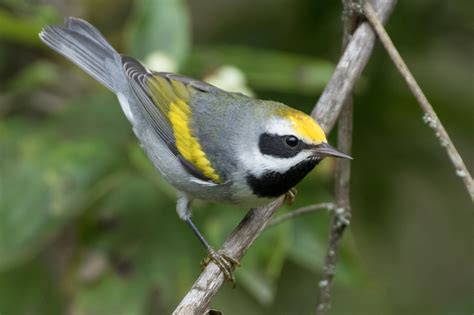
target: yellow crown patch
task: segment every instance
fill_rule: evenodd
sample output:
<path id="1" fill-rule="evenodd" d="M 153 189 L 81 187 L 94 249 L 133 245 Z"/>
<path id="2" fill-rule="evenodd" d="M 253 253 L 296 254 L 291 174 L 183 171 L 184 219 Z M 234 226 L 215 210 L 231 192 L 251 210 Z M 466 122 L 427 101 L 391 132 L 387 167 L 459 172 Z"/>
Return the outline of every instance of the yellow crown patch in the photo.
<path id="1" fill-rule="evenodd" d="M 317 144 L 322 142 L 326 143 L 327 141 L 326 136 L 324 132 L 317 122 L 310 116 L 300 111 L 290 108 L 286 108 L 282 116 L 285 117 L 291 121 L 295 130 L 298 134 L 300 136 L 307 139 L 312 142 Z"/>

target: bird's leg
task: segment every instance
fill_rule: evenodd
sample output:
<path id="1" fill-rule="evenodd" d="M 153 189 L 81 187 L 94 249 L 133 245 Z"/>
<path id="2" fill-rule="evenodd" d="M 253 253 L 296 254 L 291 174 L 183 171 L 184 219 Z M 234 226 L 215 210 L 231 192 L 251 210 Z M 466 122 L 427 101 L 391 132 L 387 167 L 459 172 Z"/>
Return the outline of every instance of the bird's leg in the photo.
<path id="1" fill-rule="evenodd" d="M 233 270 L 240 265 L 239 261 L 225 253 L 220 251 L 216 251 L 207 241 L 194 224 L 189 217 L 188 219 L 185 221 L 195 234 L 208 252 L 208 256 L 202 261 L 201 265 L 204 267 L 212 261 L 220 268 L 224 275 L 225 279 L 233 283 L 235 287 L 235 278 Z"/>
<path id="2" fill-rule="evenodd" d="M 239 261 L 232 257 L 227 254 L 220 251 L 216 251 L 207 241 L 194 224 L 191 219 L 190 201 L 186 195 L 180 194 L 177 201 L 177 211 L 180 218 L 184 220 L 201 242 L 208 252 L 208 256 L 203 260 L 202 265 L 205 266 L 212 261 L 218 266 L 223 273 L 226 280 L 231 281 L 235 287 L 235 277 L 233 273 L 233 270 L 240 265 Z"/>
<path id="3" fill-rule="evenodd" d="M 297 189 L 294 187 L 293 186 L 285 195 L 285 199 L 289 205 L 292 205 L 296 198 L 297 193 Z"/>

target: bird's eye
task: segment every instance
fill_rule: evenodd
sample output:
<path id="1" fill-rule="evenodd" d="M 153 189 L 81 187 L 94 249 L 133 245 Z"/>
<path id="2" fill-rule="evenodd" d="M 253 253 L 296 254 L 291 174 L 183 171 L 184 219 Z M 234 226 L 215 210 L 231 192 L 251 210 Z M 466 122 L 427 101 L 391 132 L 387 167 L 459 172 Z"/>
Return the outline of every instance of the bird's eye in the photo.
<path id="1" fill-rule="evenodd" d="M 287 145 L 291 147 L 296 147 L 299 143 L 299 139 L 297 137 L 293 136 L 287 136 L 285 140 Z"/>

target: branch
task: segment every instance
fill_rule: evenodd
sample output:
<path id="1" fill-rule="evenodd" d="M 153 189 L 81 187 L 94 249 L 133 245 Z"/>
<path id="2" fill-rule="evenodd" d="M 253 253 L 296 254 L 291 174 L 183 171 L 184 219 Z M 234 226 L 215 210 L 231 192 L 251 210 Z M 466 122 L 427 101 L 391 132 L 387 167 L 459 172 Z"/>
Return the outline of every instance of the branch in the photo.
<path id="1" fill-rule="evenodd" d="M 317 211 L 326 209 L 331 211 L 335 209 L 335 207 L 336 207 L 334 203 L 321 203 L 319 204 L 315 204 L 302 207 L 287 213 L 283 215 L 281 215 L 271 220 L 271 222 L 267 225 L 267 229 L 268 228 L 281 223 L 309 213 L 312 213 Z"/>
<path id="2" fill-rule="evenodd" d="M 331 289 L 335 274 L 338 257 L 338 246 L 346 227 L 350 224 L 351 213 L 350 196 L 350 177 L 351 165 L 349 160 L 341 159 L 336 160 L 335 179 L 335 196 L 337 209 L 332 213 L 328 247 L 326 253 L 322 279 L 319 281 L 319 298 L 316 310 L 316 315 L 325 315 L 329 314 L 331 307 Z M 338 121 L 338 149 L 350 155 L 352 147 L 353 115 L 353 99 L 352 95 L 348 95 Z M 358 14 L 354 10 L 355 3 L 351 0 L 342 0 L 343 6 L 343 29 L 342 50 L 345 50 L 355 29 L 360 21 Z"/>
<path id="3" fill-rule="evenodd" d="M 388 34 L 377 16 L 377 14 L 369 1 L 364 1 L 363 11 L 367 19 L 374 29 L 390 57 L 405 80 L 409 88 L 415 97 L 424 113 L 423 119 L 433 130 L 440 141 L 441 146 L 445 148 L 458 176 L 461 177 L 472 201 L 474 201 L 474 182 L 466 166 L 444 127 L 433 108 L 395 47 Z"/>
<path id="4" fill-rule="evenodd" d="M 263 207 L 252 208 L 232 233 L 222 247 L 221 250 L 232 257 L 240 261 L 246 251 L 269 222 L 273 214 L 284 203 L 284 196 Z M 224 281 L 224 277 L 221 271 L 215 264 L 210 262 L 205 268 L 190 290 L 183 299 L 173 313 L 186 315 L 191 314 L 203 314 L 208 307 L 212 298 L 217 292 Z"/>
<path id="5" fill-rule="evenodd" d="M 338 117 L 346 97 L 351 93 L 355 83 L 366 64 L 372 52 L 374 46 L 375 36 L 369 25 L 362 23 L 354 33 L 330 80 L 312 113 L 312 117 L 316 119 L 327 133 L 329 133 Z M 246 216 L 224 244 L 221 250 L 240 260 L 243 255 L 270 220 L 273 214 L 283 202 L 281 197 L 274 202 L 266 206 L 250 210 Z M 207 310 L 212 298 L 218 291 L 224 280 L 221 272 L 215 264 L 211 262 L 205 268 L 190 290 L 178 305 L 173 314 L 202 314 Z M 378 12 L 385 20 L 389 15 L 395 4 L 396 0 L 376 0 L 376 6 Z"/>
<path id="6" fill-rule="evenodd" d="M 328 83 L 311 114 L 314 119 L 316 119 L 323 129 L 328 133 L 335 124 L 338 117 L 343 107 L 345 99 L 350 95 L 356 82 L 367 63 L 373 50 L 376 36 L 372 29 L 368 23 L 361 23 L 353 34 L 344 52 L 337 65 L 332 77 Z M 396 0 L 375 0 L 374 5 L 377 12 L 382 22 L 386 22 L 396 3 Z"/>
<path id="7" fill-rule="evenodd" d="M 331 288 L 335 275 L 336 267 L 338 259 L 338 246 L 346 227 L 350 224 L 351 213 L 350 198 L 350 160 L 337 159 L 335 173 L 336 181 L 335 189 L 336 209 L 332 213 L 331 223 L 328 246 L 323 269 L 323 276 L 319 283 L 319 296 L 318 305 L 316 311 L 316 315 L 328 315 L 331 307 Z M 345 106 L 339 117 L 338 124 L 338 149 L 350 155 L 352 144 L 352 120 L 353 116 L 352 103 L 352 97 L 349 97 Z"/>

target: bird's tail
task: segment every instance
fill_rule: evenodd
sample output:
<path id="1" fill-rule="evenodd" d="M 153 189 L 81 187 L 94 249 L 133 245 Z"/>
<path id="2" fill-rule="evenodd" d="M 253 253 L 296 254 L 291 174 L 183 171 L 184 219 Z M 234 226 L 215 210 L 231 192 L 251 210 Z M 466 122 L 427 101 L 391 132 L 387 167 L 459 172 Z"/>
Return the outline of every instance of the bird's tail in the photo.
<path id="1" fill-rule="evenodd" d="M 120 92 L 120 80 L 123 76 L 123 71 L 121 63 L 121 57 L 98 30 L 86 21 L 76 18 L 70 17 L 65 19 L 65 26 L 47 26 L 39 34 L 40 38 L 45 44 L 77 65 L 109 89 L 116 93 Z"/>

